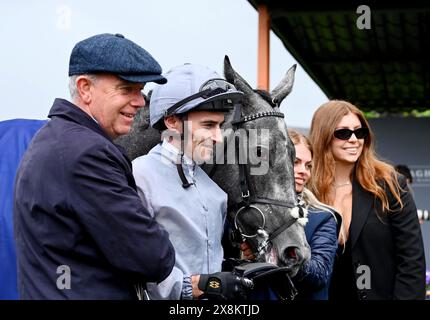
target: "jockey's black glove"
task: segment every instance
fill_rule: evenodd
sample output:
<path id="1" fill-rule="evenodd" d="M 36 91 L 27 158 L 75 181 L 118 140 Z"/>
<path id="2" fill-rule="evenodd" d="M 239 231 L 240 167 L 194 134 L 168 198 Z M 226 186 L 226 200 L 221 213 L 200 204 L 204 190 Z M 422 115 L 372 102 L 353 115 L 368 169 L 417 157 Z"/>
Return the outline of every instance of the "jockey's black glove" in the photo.
<path id="1" fill-rule="evenodd" d="M 204 274 L 200 275 L 200 279 L 197 287 L 205 293 L 199 298 L 203 298 L 219 300 L 243 300 L 247 298 L 248 291 L 253 288 L 253 283 L 250 279 L 243 277 L 237 275 L 230 272 L 220 272 L 212 274 Z"/>

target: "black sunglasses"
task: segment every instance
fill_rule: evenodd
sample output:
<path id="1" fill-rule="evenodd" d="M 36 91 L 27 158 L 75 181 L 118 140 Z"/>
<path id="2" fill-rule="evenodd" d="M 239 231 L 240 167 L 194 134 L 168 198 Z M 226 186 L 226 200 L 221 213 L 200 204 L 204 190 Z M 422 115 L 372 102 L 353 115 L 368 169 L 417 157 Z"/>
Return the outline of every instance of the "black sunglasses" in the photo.
<path id="1" fill-rule="evenodd" d="M 357 139 L 363 139 L 367 137 L 369 133 L 369 129 L 365 127 L 361 127 L 363 128 L 359 128 L 353 131 L 349 129 L 343 129 L 335 130 L 334 133 L 334 137 L 335 137 L 341 140 L 349 140 L 353 133 Z"/>

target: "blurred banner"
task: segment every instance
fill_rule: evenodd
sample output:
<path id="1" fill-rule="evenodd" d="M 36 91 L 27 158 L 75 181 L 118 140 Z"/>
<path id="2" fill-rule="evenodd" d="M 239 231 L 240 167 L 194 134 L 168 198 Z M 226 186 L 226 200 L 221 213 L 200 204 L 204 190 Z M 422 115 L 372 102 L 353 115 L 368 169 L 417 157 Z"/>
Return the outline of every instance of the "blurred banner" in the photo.
<path id="1" fill-rule="evenodd" d="M 16 261 L 16 256 L 13 233 L 13 190 L 15 175 L 17 169 L 21 158 L 35 133 L 47 122 L 44 120 L 36 120 L 14 119 L 15 120 L 0 121 L 0 299 L 18 299 Z"/>
<path id="2" fill-rule="evenodd" d="M 375 134 L 376 142 L 376 150 L 379 156 L 394 165 L 402 164 L 408 166 L 411 171 L 413 179 L 412 188 L 414 197 L 418 210 L 418 214 L 423 221 L 421 225 L 424 239 L 427 268 L 430 268 L 430 219 L 429 215 L 430 207 L 430 118 L 424 118 L 384 117 L 386 118 L 372 119 L 368 120 Z"/>

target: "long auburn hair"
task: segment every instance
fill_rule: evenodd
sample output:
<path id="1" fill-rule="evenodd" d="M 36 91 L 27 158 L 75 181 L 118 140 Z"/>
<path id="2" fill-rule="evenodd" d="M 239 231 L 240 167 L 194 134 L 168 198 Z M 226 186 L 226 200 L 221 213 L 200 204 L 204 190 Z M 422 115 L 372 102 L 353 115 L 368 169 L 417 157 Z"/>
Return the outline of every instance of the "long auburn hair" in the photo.
<path id="1" fill-rule="evenodd" d="M 313 169 L 310 181 L 309 186 L 314 193 L 321 202 L 333 205 L 333 199 L 330 198 L 331 187 L 334 182 L 335 161 L 331 151 L 331 144 L 336 126 L 341 120 L 345 116 L 350 113 L 356 115 L 360 121 L 362 126 L 369 129 L 369 135 L 364 139 L 363 150 L 355 165 L 351 178 L 356 179 L 363 189 L 373 194 L 376 199 L 380 200 L 384 212 L 391 211 L 387 194 L 384 185 L 388 186 L 389 189 L 402 208 L 403 206 L 400 195 L 401 190 L 394 167 L 389 164 L 378 159 L 374 149 L 374 135 L 363 113 L 355 106 L 347 101 L 339 100 L 332 100 L 318 107 L 313 116 L 310 131 L 310 140 L 314 150 L 313 165 Z"/>

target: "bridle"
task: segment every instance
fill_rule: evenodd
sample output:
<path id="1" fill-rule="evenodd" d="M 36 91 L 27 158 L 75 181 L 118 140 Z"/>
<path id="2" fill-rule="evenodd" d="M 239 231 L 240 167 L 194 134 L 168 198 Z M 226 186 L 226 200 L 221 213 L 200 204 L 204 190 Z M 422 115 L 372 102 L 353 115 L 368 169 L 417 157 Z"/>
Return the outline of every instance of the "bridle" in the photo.
<path id="1" fill-rule="evenodd" d="M 297 207 L 297 204 L 286 201 L 281 201 L 265 197 L 261 197 L 251 192 L 249 172 L 249 168 L 247 163 L 242 164 L 238 161 L 240 145 L 240 139 L 236 134 L 235 139 L 235 155 L 239 168 L 239 176 L 241 195 L 241 201 L 233 205 L 236 211 L 234 218 L 234 224 L 235 230 L 233 236 L 233 241 L 240 242 L 247 238 L 262 237 L 263 241 L 259 243 L 256 250 L 257 258 L 261 258 L 267 251 L 271 242 L 280 234 L 298 220 L 304 216 L 303 208 L 299 207 L 297 217 L 293 216 L 280 226 L 269 233 L 266 229 L 266 218 L 264 212 L 255 204 L 261 204 L 284 207 L 293 209 Z M 234 131 L 244 128 L 248 135 L 248 131 L 242 126 L 246 123 L 265 117 L 275 117 L 284 118 L 284 115 L 275 104 L 274 111 L 259 112 L 250 115 L 242 116 L 241 104 L 236 104 L 234 111 L 234 115 L 232 123 Z M 240 227 L 240 218 L 245 209 L 250 208 L 257 211 L 262 216 L 262 225 L 258 227 L 255 234 L 246 234 Z"/>
<path id="2" fill-rule="evenodd" d="M 239 160 L 240 138 L 235 134 L 235 155 L 239 168 L 239 176 L 241 196 L 241 200 L 232 206 L 236 211 L 233 221 L 234 225 L 233 237 L 232 241 L 240 243 L 247 239 L 255 238 L 259 237 L 262 238 L 262 242 L 257 241 L 257 247 L 255 251 L 257 260 L 265 260 L 264 256 L 269 249 L 271 243 L 276 237 L 293 224 L 300 218 L 304 217 L 304 213 L 303 208 L 294 203 L 287 201 L 281 201 L 265 197 L 261 197 L 251 191 L 250 184 L 250 173 L 248 163 L 241 164 Z M 261 204 L 266 205 L 269 212 L 271 212 L 270 205 L 293 209 L 298 208 L 298 214 L 290 218 L 274 230 L 269 232 L 266 227 L 266 214 L 255 204 Z M 237 104 L 234 109 L 234 114 L 232 124 L 234 132 L 242 128 L 248 133 L 243 124 L 265 117 L 273 117 L 284 118 L 284 115 L 273 102 L 274 110 L 270 111 L 254 113 L 250 115 L 242 116 L 242 108 L 241 104 Z M 242 230 L 240 224 L 241 215 L 250 209 L 255 210 L 261 217 L 262 221 L 261 225 L 256 228 L 256 232 L 252 234 L 248 234 Z M 275 267 L 275 269 L 262 273 L 257 277 L 264 277 L 267 273 L 276 272 L 284 273 L 289 285 L 289 290 L 288 297 L 279 297 L 283 300 L 288 299 L 293 300 L 297 294 L 297 290 L 288 274 L 288 268 Z"/>

